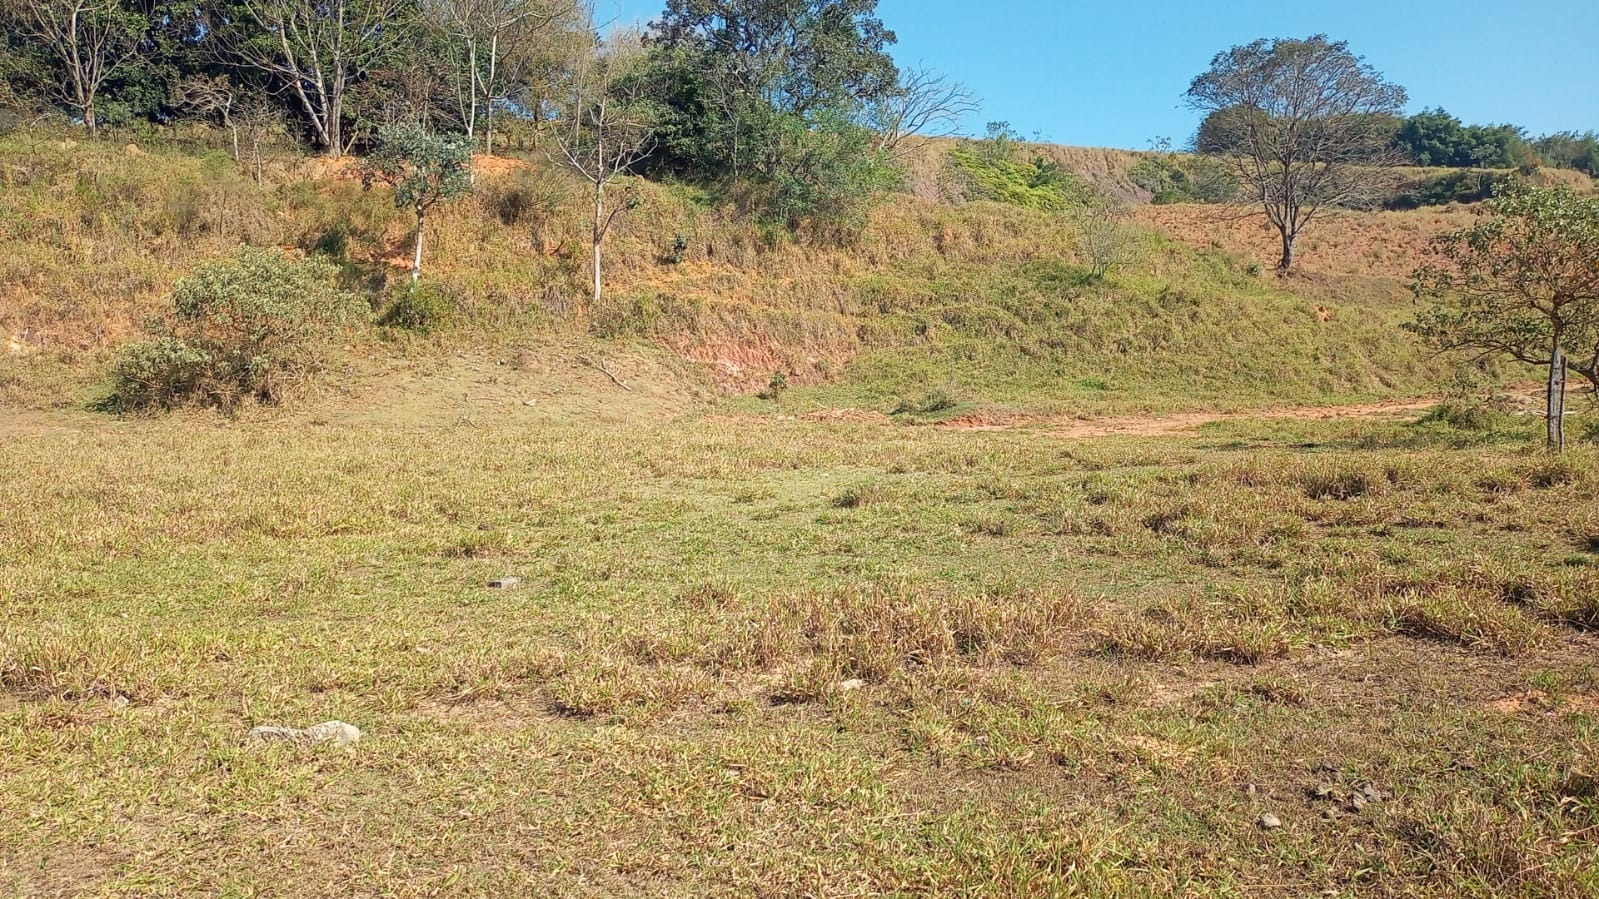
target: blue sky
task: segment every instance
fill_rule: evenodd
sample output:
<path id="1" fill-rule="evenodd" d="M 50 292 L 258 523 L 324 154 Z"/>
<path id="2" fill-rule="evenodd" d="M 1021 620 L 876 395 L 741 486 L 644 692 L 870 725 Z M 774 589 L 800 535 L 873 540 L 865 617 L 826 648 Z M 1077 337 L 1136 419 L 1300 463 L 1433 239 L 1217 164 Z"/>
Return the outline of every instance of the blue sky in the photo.
<path id="1" fill-rule="evenodd" d="M 1548 0 L 1535 4 L 1492 4 L 1489 11 L 1464 11 L 1475 4 L 1456 0 L 1324 0 L 1318 3 L 1113 0 L 1087 3 L 1058 0 L 880 0 L 879 15 L 900 37 L 894 54 L 901 63 L 924 63 L 969 85 L 983 102 L 983 110 L 968 122 L 968 131 L 979 133 L 987 121 L 1007 121 L 1021 133 L 1073 145 L 1143 148 L 1155 137 L 1169 137 L 1180 146 L 1193 134 L 1198 116 L 1183 106 L 1181 94 L 1217 51 L 1261 37 L 1301 37 L 1320 32 L 1350 43 L 1353 50 L 1410 92 L 1412 112 L 1438 105 L 1472 123 L 1512 122 L 1537 134 L 1561 130 L 1599 130 L 1599 4 L 1594 0 Z M 661 0 L 595 0 L 601 21 L 646 22 L 665 6 Z"/>

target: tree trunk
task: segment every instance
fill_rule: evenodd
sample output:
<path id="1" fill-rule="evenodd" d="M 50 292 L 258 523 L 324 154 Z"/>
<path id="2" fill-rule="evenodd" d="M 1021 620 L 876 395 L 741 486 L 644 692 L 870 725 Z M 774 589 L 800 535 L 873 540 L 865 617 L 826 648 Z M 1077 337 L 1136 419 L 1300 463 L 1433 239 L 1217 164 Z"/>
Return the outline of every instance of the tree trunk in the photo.
<path id="1" fill-rule="evenodd" d="M 476 43 L 475 39 L 468 39 L 468 46 L 469 88 L 468 111 L 465 124 L 466 128 L 466 135 L 469 140 L 474 139 L 476 131 L 478 91 L 478 79 Z"/>
<path id="2" fill-rule="evenodd" d="M 1566 360 L 1561 346 L 1557 343 L 1552 354 L 1547 393 L 1547 449 L 1555 453 L 1563 452 L 1565 447 L 1564 428 L 1564 415 L 1566 384 Z"/>
<path id="3" fill-rule="evenodd" d="M 493 156 L 494 128 L 494 90 L 497 77 L 498 42 L 498 30 L 491 36 L 488 78 L 485 87 L 485 99 L 486 103 L 484 112 L 485 126 L 485 155 Z"/>
<path id="4" fill-rule="evenodd" d="M 603 190 L 603 181 L 596 180 L 594 196 L 594 214 L 592 234 L 592 298 L 594 307 L 597 308 L 602 296 L 602 254 L 604 205 Z"/>
<path id="5" fill-rule="evenodd" d="M 419 280 L 423 255 L 423 250 L 425 215 L 424 209 L 417 208 L 417 228 L 415 240 L 413 264 L 411 274 L 411 280 L 414 286 Z"/>
<path id="6" fill-rule="evenodd" d="M 1279 271 L 1287 271 L 1293 268 L 1296 236 L 1292 234 L 1287 226 L 1279 226 L 1282 242 L 1282 254 L 1278 267 Z"/>
<path id="7" fill-rule="evenodd" d="M 325 114 L 326 121 L 323 130 L 326 135 L 327 143 L 326 151 L 329 156 L 337 158 L 343 155 L 345 148 L 343 143 L 342 122 L 342 88 L 336 84 Z"/>

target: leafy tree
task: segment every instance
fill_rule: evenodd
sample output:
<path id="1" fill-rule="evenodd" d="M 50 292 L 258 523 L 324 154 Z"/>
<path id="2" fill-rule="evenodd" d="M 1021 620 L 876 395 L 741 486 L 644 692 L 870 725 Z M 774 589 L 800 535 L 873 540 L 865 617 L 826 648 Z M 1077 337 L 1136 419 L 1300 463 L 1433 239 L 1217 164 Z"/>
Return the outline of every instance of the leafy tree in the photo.
<path id="1" fill-rule="evenodd" d="M 1194 79 L 1186 95 L 1191 106 L 1207 111 L 1239 110 L 1237 139 L 1221 155 L 1252 203 L 1257 204 L 1281 236 L 1280 271 L 1294 266 L 1296 240 L 1305 227 L 1335 208 L 1371 206 L 1382 190 L 1382 168 L 1397 162 L 1383 124 L 1405 104 L 1406 92 L 1349 51 L 1347 44 L 1319 35 L 1304 39 L 1261 40 L 1217 54 L 1208 70 Z"/>
<path id="2" fill-rule="evenodd" d="M 668 0 L 667 7 L 650 29 L 649 40 L 664 49 L 685 51 L 701 57 L 704 74 L 722 90 L 743 102 L 763 101 L 779 112 L 803 114 L 835 104 L 843 96 L 867 102 L 888 96 L 897 86 L 898 72 L 886 48 L 895 42 L 895 36 L 876 16 L 877 0 Z"/>
<path id="3" fill-rule="evenodd" d="M 76 111 L 92 135 L 98 132 L 102 91 L 108 82 L 136 62 L 145 50 L 144 40 L 150 21 L 138 10 L 124 5 L 120 0 L 0 0 L 0 11 L 19 37 L 35 45 L 54 70 L 53 94 Z"/>
<path id="4" fill-rule="evenodd" d="M 1486 126 L 1466 126 L 1456 117 L 1440 109 L 1431 109 L 1411 117 L 1398 129 L 1396 140 L 1411 156 L 1417 164 L 1425 166 L 1458 167 L 1512 168 L 1535 162 L 1535 156 L 1521 129 L 1508 125 Z"/>
<path id="5" fill-rule="evenodd" d="M 762 217 L 793 222 L 801 209 L 806 216 L 849 210 L 852 204 L 838 202 L 862 180 L 874 180 L 882 169 L 880 156 L 891 151 L 909 123 L 931 127 L 964 101 L 959 88 L 951 95 L 948 83 L 924 80 L 919 84 L 903 84 L 887 49 L 896 39 L 876 16 L 876 0 L 672 0 L 646 35 L 650 57 L 634 76 L 656 105 L 654 167 L 709 182 L 749 182 L 743 193 Z M 862 138 L 875 113 L 899 133 L 887 145 Z M 858 148 L 873 155 L 857 166 L 849 157 Z"/>
<path id="6" fill-rule="evenodd" d="M 1245 151 L 1247 147 L 1249 119 L 1258 114 L 1257 110 L 1240 106 L 1211 110 L 1203 120 L 1194 138 L 1193 147 L 1198 154 L 1221 155 Z"/>
<path id="7" fill-rule="evenodd" d="M 1584 134 L 1569 131 L 1546 136 L 1534 142 L 1533 147 L 1548 165 L 1581 171 L 1599 179 L 1599 134 L 1591 131 Z"/>
<path id="8" fill-rule="evenodd" d="M 395 206 L 413 210 L 417 218 L 411 279 L 414 285 L 420 278 L 426 218 L 429 211 L 437 205 L 469 192 L 472 187 L 470 139 L 462 135 L 444 135 L 432 133 L 417 123 L 386 127 L 381 130 L 377 147 L 367 160 L 364 174 L 368 182 L 381 181 L 393 188 Z"/>
<path id="9" fill-rule="evenodd" d="M 1408 326 L 1430 344 L 1444 350 L 1474 350 L 1482 357 L 1505 356 L 1523 363 L 1548 367 L 1548 446 L 1557 452 L 1564 447 L 1564 413 L 1567 370 L 1577 371 L 1599 390 L 1599 198 L 1579 196 L 1568 188 L 1540 189 L 1516 184 L 1487 204 L 1487 216 L 1474 227 L 1439 236 L 1431 246 L 1438 261 L 1416 272 L 1416 294 L 1444 300 Z"/>

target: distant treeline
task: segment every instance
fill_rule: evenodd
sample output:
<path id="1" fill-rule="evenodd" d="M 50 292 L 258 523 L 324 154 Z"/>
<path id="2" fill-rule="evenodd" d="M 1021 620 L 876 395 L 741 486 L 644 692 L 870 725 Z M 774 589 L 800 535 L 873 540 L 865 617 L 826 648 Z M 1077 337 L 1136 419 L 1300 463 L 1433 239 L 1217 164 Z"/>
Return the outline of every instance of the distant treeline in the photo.
<path id="1" fill-rule="evenodd" d="M 1442 109 L 1430 109 L 1409 117 L 1384 117 L 1377 128 L 1368 129 L 1374 134 L 1388 136 L 1409 162 L 1419 166 L 1456 168 L 1521 169 L 1542 166 L 1578 170 L 1599 178 L 1599 133 L 1567 131 L 1532 139 L 1524 128 L 1509 124 L 1469 125 Z M 1211 113 L 1202 124 L 1195 139 L 1195 149 L 1202 154 L 1226 153 L 1238 146 L 1246 111 L 1230 109 Z"/>

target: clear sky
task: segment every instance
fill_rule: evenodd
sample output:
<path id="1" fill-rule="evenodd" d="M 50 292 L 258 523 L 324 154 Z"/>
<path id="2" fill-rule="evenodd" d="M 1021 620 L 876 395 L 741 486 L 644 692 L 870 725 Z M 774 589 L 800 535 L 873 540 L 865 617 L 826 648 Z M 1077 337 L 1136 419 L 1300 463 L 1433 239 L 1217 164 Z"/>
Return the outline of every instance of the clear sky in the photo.
<path id="1" fill-rule="evenodd" d="M 1538 134 L 1563 130 L 1599 130 L 1599 0 L 1552 0 L 1483 4 L 1468 0 L 1329 0 L 1310 3 L 1257 0 L 1186 2 L 1179 0 L 880 0 L 879 15 L 900 39 L 893 53 L 902 64 L 921 62 L 971 86 L 984 105 L 966 129 L 979 134 L 987 121 L 1008 121 L 1017 131 L 1064 144 L 1142 149 L 1155 137 L 1169 137 L 1179 146 L 1191 137 L 1199 117 L 1183 105 L 1181 93 L 1219 50 L 1262 37 L 1302 37 L 1319 32 L 1350 43 L 1352 50 L 1409 91 L 1412 111 L 1440 105 L 1470 123 L 1512 122 Z M 662 0 L 595 0 L 601 21 L 644 22 L 664 8 Z"/>

